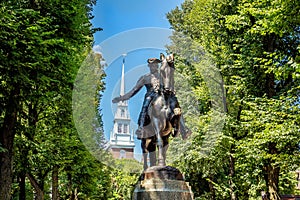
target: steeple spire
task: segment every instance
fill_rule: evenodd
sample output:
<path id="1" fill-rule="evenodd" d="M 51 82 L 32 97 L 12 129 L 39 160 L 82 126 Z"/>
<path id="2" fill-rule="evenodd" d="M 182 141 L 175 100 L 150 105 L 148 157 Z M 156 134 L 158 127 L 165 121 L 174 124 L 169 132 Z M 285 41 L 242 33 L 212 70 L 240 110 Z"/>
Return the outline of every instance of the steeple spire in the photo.
<path id="1" fill-rule="evenodd" d="M 133 133 L 131 133 L 131 129 L 130 125 L 131 121 L 127 101 L 121 101 L 117 104 L 117 108 L 114 117 L 114 126 L 110 136 L 110 142 L 109 146 L 112 154 L 114 158 L 133 158 L 135 145 L 134 142 Z M 125 60 L 126 54 L 123 54 L 122 73 L 121 77 L 120 90 L 120 95 L 124 95 L 125 93 L 125 73 L 124 75 Z"/>
<path id="2" fill-rule="evenodd" d="M 121 55 L 123 56 L 122 70 L 121 81 L 120 94 L 122 97 L 125 93 L 125 77 L 124 73 L 125 61 L 126 54 Z"/>

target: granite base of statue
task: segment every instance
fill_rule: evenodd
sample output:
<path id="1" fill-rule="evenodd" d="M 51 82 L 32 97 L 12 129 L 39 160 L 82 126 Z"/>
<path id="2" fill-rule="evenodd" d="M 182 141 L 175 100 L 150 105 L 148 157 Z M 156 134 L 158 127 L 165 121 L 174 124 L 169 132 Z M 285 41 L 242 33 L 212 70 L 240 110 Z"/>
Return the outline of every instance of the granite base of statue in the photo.
<path id="1" fill-rule="evenodd" d="M 164 200 L 168 199 L 177 200 L 193 200 L 193 194 L 190 187 L 188 182 L 185 182 L 184 178 L 181 172 L 177 169 L 173 167 L 167 166 L 154 166 L 149 168 L 142 173 L 136 186 L 134 190 L 133 196 L 132 200 Z"/>

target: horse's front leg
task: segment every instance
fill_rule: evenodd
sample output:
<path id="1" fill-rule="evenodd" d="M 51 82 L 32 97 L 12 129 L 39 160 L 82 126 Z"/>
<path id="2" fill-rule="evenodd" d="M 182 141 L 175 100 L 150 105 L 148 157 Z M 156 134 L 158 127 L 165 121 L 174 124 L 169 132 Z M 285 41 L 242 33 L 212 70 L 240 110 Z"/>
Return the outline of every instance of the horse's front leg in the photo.
<path id="1" fill-rule="evenodd" d="M 144 137 L 141 141 L 141 146 L 143 154 L 143 161 L 144 161 L 143 165 L 144 171 L 148 168 L 147 159 L 148 155 L 147 144 L 147 139 L 144 139 Z"/>
<path id="2" fill-rule="evenodd" d="M 162 138 L 160 134 L 161 126 L 161 122 L 162 120 L 155 118 L 153 119 L 154 125 L 154 126 L 157 138 L 158 155 L 158 165 L 161 166 L 165 166 L 165 161 L 163 155 L 163 142 Z"/>

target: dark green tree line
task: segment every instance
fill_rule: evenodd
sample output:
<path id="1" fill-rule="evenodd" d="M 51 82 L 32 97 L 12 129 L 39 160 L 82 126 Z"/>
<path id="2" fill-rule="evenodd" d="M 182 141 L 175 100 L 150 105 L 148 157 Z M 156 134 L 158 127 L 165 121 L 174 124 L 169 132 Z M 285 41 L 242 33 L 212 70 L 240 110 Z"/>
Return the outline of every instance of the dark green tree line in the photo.
<path id="1" fill-rule="evenodd" d="M 72 94 L 73 84 L 77 71 L 90 51 L 93 41 L 93 33 L 99 29 L 93 29 L 90 22 L 92 7 L 96 2 L 92 1 L 31 1 L 11 1 L 1 2 L 0 38 L 1 44 L 0 72 L 1 86 L 0 99 L 1 105 L 0 112 L 0 127 L 1 133 L 0 142 L 1 150 L 0 157 L 1 161 L 0 176 L 0 199 L 11 199 L 13 182 L 18 181 L 19 199 L 26 199 L 26 180 L 29 180 L 39 200 L 44 198 L 44 188 L 47 176 L 52 171 L 55 182 L 51 185 L 57 190 L 57 184 L 58 170 L 73 172 L 67 166 L 75 166 L 70 160 L 78 160 L 78 164 L 81 164 L 78 158 L 70 157 L 74 153 L 70 150 L 85 152 L 84 148 L 80 147 L 79 140 L 72 119 Z M 86 159 L 91 163 L 96 162 L 92 159 Z M 70 185 L 71 195 L 74 189 Z M 104 90 L 102 86 L 97 91 Z M 52 193 L 57 196 L 56 192 Z"/>
<path id="2" fill-rule="evenodd" d="M 259 197 L 261 191 L 266 191 L 271 199 L 279 199 L 281 194 L 295 192 L 291 174 L 299 165 L 299 102 L 299 57 L 300 33 L 299 2 L 291 1 L 208 1 L 199 0 L 195 1 L 185 1 L 181 8 L 177 8 L 168 14 L 168 18 L 175 31 L 182 33 L 203 48 L 205 53 L 213 61 L 208 65 L 215 65 L 222 77 L 226 91 L 225 103 L 226 121 L 222 134 L 219 138 L 220 142 L 207 158 L 226 159 L 220 162 L 215 161 L 209 162 L 201 162 L 202 166 L 198 166 L 193 173 L 200 172 L 200 177 L 206 177 L 207 181 L 213 183 L 215 187 L 210 187 L 210 197 L 220 199 L 228 198 L 235 199 L 249 199 Z M 195 146 L 190 147 L 193 160 L 194 161 L 204 156 L 200 153 L 203 149 L 195 147 L 202 145 L 201 130 L 194 134 L 200 136 L 199 142 L 192 141 Z M 200 62 L 189 63 L 183 62 L 185 71 L 191 71 L 191 64 L 201 74 L 207 66 Z M 202 169 L 212 164 L 219 173 L 210 178 L 204 173 L 213 168 Z M 207 96 L 207 90 L 200 92 L 199 87 L 202 83 L 192 84 L 195 89 L 196 96 Z M 184 53 L 179 56 L 183 60 L 187 60 L 188 54 Z M 190 160 L 182 163 L 183 167 L 189 167 Z M 174 45 L 182 46 L 184 44 L 176 41 Z M 190 51 L 194 53 L 193 46 L 189 45 Z M 205 127 L 205 123 L 199 124 Z M 206 113 L 201 113 L 204 117 Z"/>

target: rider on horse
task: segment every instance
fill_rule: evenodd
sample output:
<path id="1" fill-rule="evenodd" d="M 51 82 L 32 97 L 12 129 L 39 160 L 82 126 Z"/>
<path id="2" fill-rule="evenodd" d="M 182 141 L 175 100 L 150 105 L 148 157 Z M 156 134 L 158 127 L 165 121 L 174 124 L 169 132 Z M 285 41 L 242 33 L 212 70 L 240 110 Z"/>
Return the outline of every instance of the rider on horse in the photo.
<path id="1" fill-rule="evenodd" d="M 162 61 L 156 58 L 151 58 L 147 60 L 150 73 L 147 74 L 140 77 L 133 89 L 124 95 L 113 99 L 113 104 L 118 102 L 127 100 L 136 94 L 144 86 L 146 87 L 147 91 L 145 95 L 143 104 L 142 109 L 139 116 L 138 123 L 139 126 L 136 132 L 137 138 L 140 139 L 144 137 L 143 132 L 143 126 L 145 126 L 147 122 L 146 117 L 147 119 L 147 114 L 148 108 L 152 100 L 159 95 L 162 94 L 166 97 L 167 104 L 171 109 L 170 115 L 170 120 L 174 129 L 174 135 L 177 135 L 178 130 L 179 126 L 179 117 L 174 117 L 179 115 L 178 109 L 180 109 L 177 99 L 174 93 L 170 91 L 165 89 L 161 84 L 161 75 L 158 69 L 159 65 Z"/>

